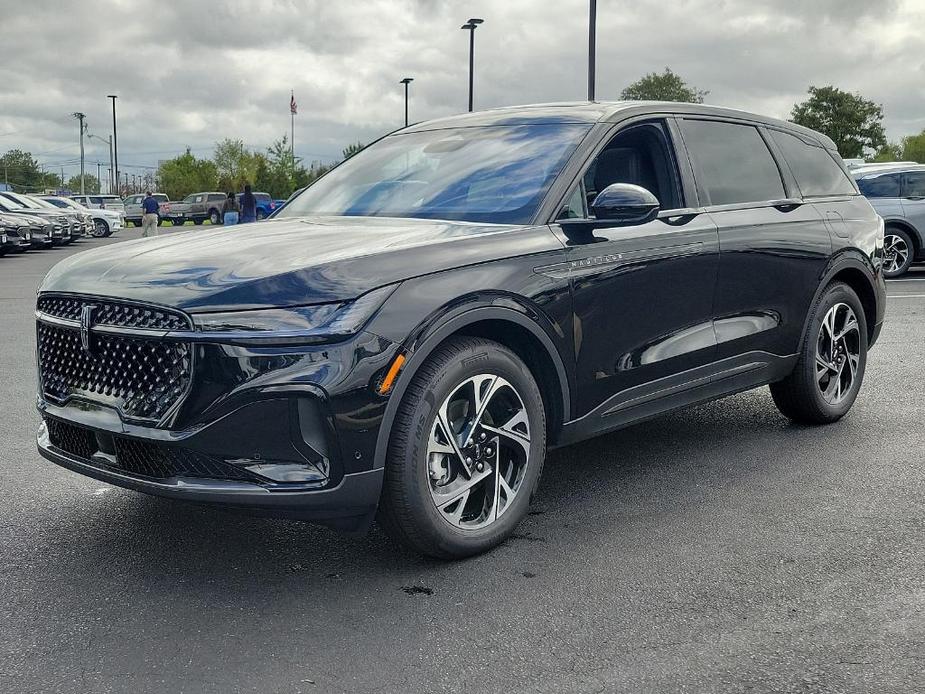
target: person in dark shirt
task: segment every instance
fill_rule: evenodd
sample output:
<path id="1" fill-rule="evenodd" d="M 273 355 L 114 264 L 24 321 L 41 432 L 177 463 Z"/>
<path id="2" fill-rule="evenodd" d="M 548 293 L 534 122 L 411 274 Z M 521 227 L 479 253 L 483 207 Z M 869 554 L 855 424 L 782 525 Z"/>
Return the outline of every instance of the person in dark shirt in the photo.
<path id="1" fill-rule="evenodd" d="M 142 222 L 143 232 L 142 237 L 155 236 L 158 234 L 157 228 L 159 217 L 158 213 L 160 205 L 149 190 L 142 202 L 143 213 Z"/>
<path id="2" fill-rule="evenodd" d="M 241 199 L 241 210 L 240 223 L 257 222 L 256 209 L 256 199 L 252 192 L 251 185 L 247 183 L 244 187 L 244 192 Z"/>

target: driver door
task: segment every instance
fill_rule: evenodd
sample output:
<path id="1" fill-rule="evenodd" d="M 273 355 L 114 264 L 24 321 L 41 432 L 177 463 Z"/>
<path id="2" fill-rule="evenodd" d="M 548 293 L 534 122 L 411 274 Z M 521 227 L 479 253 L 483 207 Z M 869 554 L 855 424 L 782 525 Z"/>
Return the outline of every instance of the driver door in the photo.
<path id="1" fill-rule="evenodd" d="M 687 206 L 696 204 L 692 186 L 682 183 L 679 161 L 687 166 L 686 158 L 679 156 L 670 127 L 665 119 L 634 124 L 619 130 L 589 164 L 569 196 L 553 228 L 567 243 L 573 305 L 573 337 L 575 350 L 579 417 L 593 412 L 603 417 L 652 401 L 704 376 L 696 371 L 715 360 L 716 343 L 713 325 L 713 305 L 719 258 L 718 229 L 709 216 Z M 627 227 L 598 222 L 592 230 L 574 221 L 590 219 L 589 200 L 611 183 L 629 183 L 642 186 L 658 197 L 661 211 L 655 220 Z"/>

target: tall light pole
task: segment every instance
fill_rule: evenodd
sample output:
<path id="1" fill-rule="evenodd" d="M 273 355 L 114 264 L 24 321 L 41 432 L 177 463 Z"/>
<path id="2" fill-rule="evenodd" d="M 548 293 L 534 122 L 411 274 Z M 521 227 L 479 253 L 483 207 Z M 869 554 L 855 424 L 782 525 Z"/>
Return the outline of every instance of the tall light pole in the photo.
<path id="1" fill-rule="evenodd" d="M 413 80 L 413 78 L 405 77 L 399 82 L 404 84 L 404 124 L 407 128 L 409 124 L 409 85 Z"/>
<path id="2" fill-rule="evenodd" d="M 110 194 L 116 193 L 113 187 L 113 145 L 112 136 L 105 138 L 88 133 L 86 137 L 97 139 L 108 144 L 109 150 L 110 163 L 109 172 Z"/>
<path id="3" fill-rule="evenodd" d="M 595 99 L 595 79 L 596 57 L 596 0 L 590 0 L 589 23 L 589 48 L 588 71 L 588 101 L 593 102 Z"/>
<path id="4" fill-rule="evenodd" d="M 112 101 L 113 133 L 112 131 L 113 154 L 115 180 L 117 184 L 114 194 L 119 195 L 118 188 L 119 175 L 118 160 L 117 138 L 116 115 L 116 103 L 117 95 L 107 95 Z"/>
<path id="5" fill-rule="evenodd" d="M 85 195 L 85 174 L 84 151 L 84 124 L 85 114 L 78 112 L 72 114 L 79 122 L 79 134 L 80 156 L 80 194 Z"/>
<path id="6" fill-rule="evenodd" d="M 474 32 L 478 25 L 482 24 L 484 20 L 480 18 L 470 18 L 467 23 L 460 28 L 464 30 L 469 30 L 470 34 L 469 65 L 469 84 L 468 107 L 469 112 L 473 112 L 473 94 L 474 72 Z"/>

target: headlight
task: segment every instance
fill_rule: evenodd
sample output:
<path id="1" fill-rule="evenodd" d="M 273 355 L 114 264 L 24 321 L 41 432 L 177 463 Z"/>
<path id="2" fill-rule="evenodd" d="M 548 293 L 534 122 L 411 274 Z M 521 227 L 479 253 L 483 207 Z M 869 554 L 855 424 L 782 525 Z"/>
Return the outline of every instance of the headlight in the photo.
<path id="1" fill-rule="evenodd" d="M 353 301 L 297 307 L 197 314 L 192 317 L 199 331 L 225 333 L 224 337 L 254 343 L 277 343 L 281 340 L 295 342 L 313 342 L 334 341 L 348 337 L 358 332 L 384 303 L 398 285 L 390 285 L 369 292 Z"/>

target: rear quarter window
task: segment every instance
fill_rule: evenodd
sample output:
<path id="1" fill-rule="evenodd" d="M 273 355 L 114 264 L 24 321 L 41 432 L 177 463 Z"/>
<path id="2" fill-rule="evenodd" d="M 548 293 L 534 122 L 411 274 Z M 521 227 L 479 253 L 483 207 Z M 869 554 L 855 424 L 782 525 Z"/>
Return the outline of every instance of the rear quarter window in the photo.
<path id="1" fill-rule="evenodd" d="M 771 137 L 780 149 L 796 180 L 804 197 L 813 197 L 835 195 L 848 195 L 855 194 L 855 190 L 848 176 L 836 162 L 831 154 L 824 148 L 810 144 L 791 134 L 770 129 Z"/>
<path id="2" fill-rule="evenodd" d="M 900 174 L 880 174 L 865 177 L 857 180 L 858 187 L 863 195 L 870 198 L 879 198 L 900 197 Z"/>
<path id="3" fill-rule="evenodd" d="M 785 197 L 783 184 L 778 167 L 767 146 L 757 129 L 753 126 L 715 121 L 685 120 L 681 121 L 682 134 L 692 162 L 699 187 L 707 205 L 721 205 L 779 200 Z"/>

